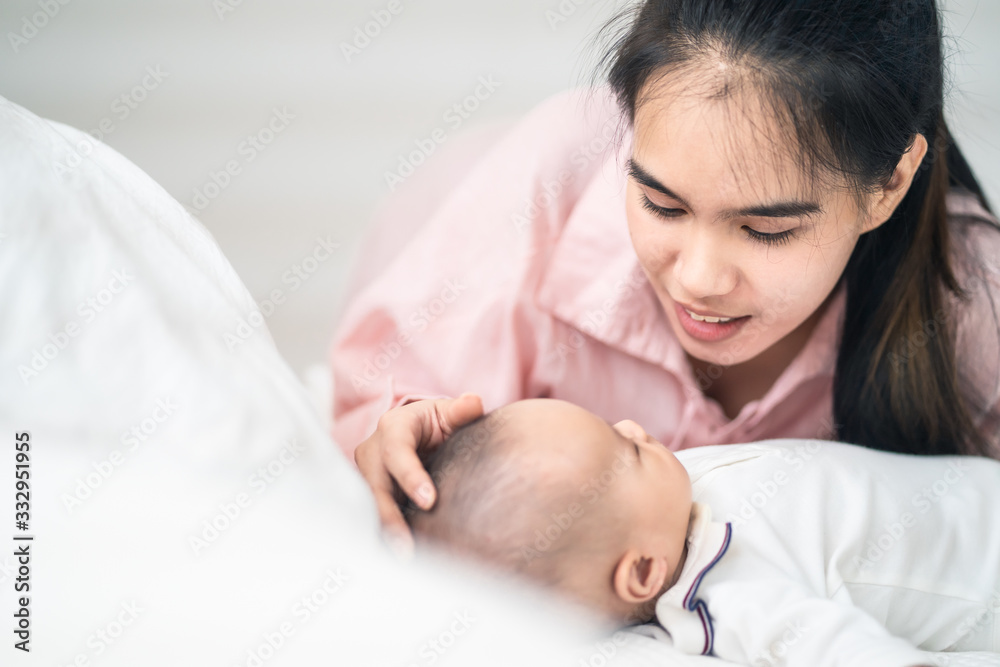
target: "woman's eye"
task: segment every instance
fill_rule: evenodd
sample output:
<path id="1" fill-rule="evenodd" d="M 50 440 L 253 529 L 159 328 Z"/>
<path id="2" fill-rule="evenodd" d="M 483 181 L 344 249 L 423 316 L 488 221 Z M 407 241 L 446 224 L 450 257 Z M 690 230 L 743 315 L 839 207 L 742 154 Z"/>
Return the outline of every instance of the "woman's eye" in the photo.
<path id="1" fill-rule="evenodd" d="M 765 233 L 759 232 L 748 227 L 744 227 L 748 235 L 755 241 L 771 246 L 776 246 L 788 243 L 793 234 L 793 230 L 787 230 L 776 233 Z"/>
<path id="2" fill-rule="evenodd" d="M 643 208 L 657 216 L 664 218 L 674 218 L 684 214 L 686 212 L 682 209 L 666 208 L 656 205 L 647 197 L 643 194 L 642 201 Z"/>
<path id="3" fill-rule="evenodd" d="M 748 227 L 744 227 L 747 234 L 753 241 L 769 246 L 776 246 L 787 244 L 793 235 L 793 230 L 787 230 L 776 233 L 766 233 L 760 232 Z M 643 194 L 642 201 L 643 208 L 661 218 L 676 218 L 686 214 L 683 209 L 666 208 L 656 205 L 647 197 Z"/>

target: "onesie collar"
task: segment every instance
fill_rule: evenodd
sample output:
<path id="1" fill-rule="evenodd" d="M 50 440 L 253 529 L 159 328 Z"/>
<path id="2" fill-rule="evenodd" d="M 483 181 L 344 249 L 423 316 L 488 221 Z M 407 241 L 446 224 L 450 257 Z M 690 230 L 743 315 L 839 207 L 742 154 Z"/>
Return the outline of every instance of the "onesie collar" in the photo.
<path id="1" fill-rule="evenodd" d="M 684 653 L 707 655 L 712 653 L 714 634 L 711 620 L 706 603 L 696 594 L 703 579 L 712 567 L 716 565 L 728 549 L 732 534 L 731 524 L 712 521 L 711 507 L 695 501 L 692 505 L 690 526 L 687 539 L 687 555 L 679 578 L 658 600 L 655 609 L 656 620 L 670 634 L 673 645 Z"/>

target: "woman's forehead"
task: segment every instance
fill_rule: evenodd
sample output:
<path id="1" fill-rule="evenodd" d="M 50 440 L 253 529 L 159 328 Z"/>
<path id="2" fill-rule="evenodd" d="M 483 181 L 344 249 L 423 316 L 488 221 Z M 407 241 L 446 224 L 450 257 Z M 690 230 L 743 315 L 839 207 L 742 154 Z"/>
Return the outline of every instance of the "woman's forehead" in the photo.
<path id="1" fill-rule="evenodd" d="M 815 168 L 800 147 L 795 126 L 789 116 L 777 110 L 750 87 L 742 87 L 723 97 L 707 95 L 704 85 L 684 86 L 691 76 L 676 79 L 664 78 L 651 90 L 643 93 L 633 121 L 632 157 L 650 173 L 689 180 L 688 188 L 712 187 L 728 191 L 732 197 L 804 198 L 819 199 L 841 186 L 831 174 Z"/>

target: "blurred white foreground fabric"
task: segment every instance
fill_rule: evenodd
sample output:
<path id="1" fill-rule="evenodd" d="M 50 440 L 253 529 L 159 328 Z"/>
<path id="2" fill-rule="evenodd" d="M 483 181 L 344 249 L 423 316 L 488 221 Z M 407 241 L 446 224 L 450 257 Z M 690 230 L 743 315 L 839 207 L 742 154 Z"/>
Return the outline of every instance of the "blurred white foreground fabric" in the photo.
<path id="1" fill-rule="evenodd" d="M 624 652 L 624 644 L 597 644 L 602 628 L 564 607 L 478 573 L 427 558 L 404 566 L 389 555 L 378 537 L 374 507 L 364 483 L 334 445 L 302 386 L 279 356 L 248 292 L 204 228 L 151 179 L 115 152 L 73 129 L 43 120 L 0 98 L 0 433 L 5 441 L 0 459 L 0 543 L 0 584 L 5 638 L 0 663 L 42 665 L 430 665 L 578 665 Z M 24 526 L 15 527 L 15 436 L 30 434 L 30 509 Z M 19 597 L 28 597 L 29 654 L 14 649 Z M 13 552 L 26 545 L 30 555 L 22 572 Z M 648 641 L 635 636 L 638 665 Z M 31 588 L 15 594 L 18 577 Z"/>

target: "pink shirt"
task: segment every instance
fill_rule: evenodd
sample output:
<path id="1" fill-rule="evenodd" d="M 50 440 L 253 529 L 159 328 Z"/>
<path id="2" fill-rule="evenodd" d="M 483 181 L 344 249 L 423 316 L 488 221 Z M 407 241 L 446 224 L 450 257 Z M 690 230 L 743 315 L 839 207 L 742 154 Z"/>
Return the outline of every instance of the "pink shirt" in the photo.
<path id="1" fill-rule="evenodd" d="M 657 298 L 640 270 L 626 227 L 624 162 L 631 136 L 616 140 L 620 122 L 617 107 L 602 90 L 563 94 L 546 101 L 493 142 L 474 139 L 448 146 L 450 153 L 435 156 L 398 190 L 380 225 L 384 247 L 366 251 L 381 272 L 352 298 L 333 342 L 334 437 L 348 454 L 374 430 L 378 417 L 389 408 L 419 398 L 479 393 L 487 410 L 527 397 L 553 397 L 577 403 L 611 422 L 631 418 L 672 449 L 785 437 L 832 439 L 832 381 L 846 293 L 843 280 L 804 348 L 760 399 L 748 402 L 734 419 L 727 418 L 718 402 L 705 396 Z M 971 195 L 953 191 L 947 203 L 955 219 L 957 269 L 961 277 L 977 256 L 986 259 L 974 302 L 958 316 L 959 363 L 975 370 L 976 389 L 986 399 L 978 422 L 996 444 L 1000 427 L 1000 336 L 988 298 L 1000 294 L 1000 235 L 967 217 L 990 218 Z M 411 239 L 397 252 L 384 249 L 405 239 Z"/>

